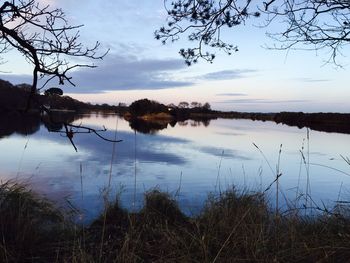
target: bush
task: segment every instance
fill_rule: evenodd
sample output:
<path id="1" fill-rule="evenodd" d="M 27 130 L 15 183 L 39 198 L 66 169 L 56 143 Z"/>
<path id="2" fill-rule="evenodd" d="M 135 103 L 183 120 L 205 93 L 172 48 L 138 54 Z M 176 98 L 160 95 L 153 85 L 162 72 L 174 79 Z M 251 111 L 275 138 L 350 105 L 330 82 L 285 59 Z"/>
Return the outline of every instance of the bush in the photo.
<path id="1" fill-rule="evenodd" d="M 129 110 L 132 115 L 138 116 L 142 116 L 148 114 L 154 113 L 167 112 L 167 110 L 168 108 L 163 104 L 153 101 L 146 99 L 142 99 L 134 102 L 129 106 Z"/>

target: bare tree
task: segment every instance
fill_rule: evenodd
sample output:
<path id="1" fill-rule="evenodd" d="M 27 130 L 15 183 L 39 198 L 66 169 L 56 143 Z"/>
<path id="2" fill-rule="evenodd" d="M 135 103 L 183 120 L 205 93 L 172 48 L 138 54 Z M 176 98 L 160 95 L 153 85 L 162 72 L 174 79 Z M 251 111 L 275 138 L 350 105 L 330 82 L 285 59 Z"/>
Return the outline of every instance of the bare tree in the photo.
<path id="1" fill-rule="evenodd" d="M 67 20 L 64 13 L 61 9 L 57 8 L 52 9 L 49 5 L 42 5 L 39 1 L 33 0 L 13 0 L 4 2 L 0 7 L 0 53 L 4 53 L 12 49 L 19 51 L 24 56 L 27 61 L 33 65 L 33 76 L 31 94 L 33 95 L 38 88 L 38 79 L 45 79 L 44 87 L 52 79 L 57 78 L 60 85 L 68 82 L 74 85 L 67 73 L 72 69 L 79 67 L 95 67 L 90 64 L 70 64 L 68 61 L 69 58 L 83 57 L 93 59 L 102 59 L 106 53 L 101 54 L 97 53 L 100 43 L 96 42 L 94 46 L 90 47 L 84 47 L 79 40 L 79 28 L 83 25 L 70 25 Z"/>
<path id="2" fill-rule="evenodd" d="M 268 15 L 267 19 L 268 23 L 272 22 L 275 18 L 281 18 L 285 27 L 281 32 L 275 33 L 269 33 L 269 36 L 282 43 L 276 47 L 281 49 L 298 48 L 302 46 L 316 50 L 323 49 L 330 51 L 330 60 L 336 63 L 336 57 L 343 47 L 350 43 L 350 0 L 284 0 L 282 1 L 272 0 L 264 5 L 263 13 Z"/>
<path id="3" fill-rule="evenodd" d="M 42 5 L 38 0 L 13 0 L 3 2 L 0 6 L 0 53 L 3 54 L 14 49 L 20 52 L 29 63 L 33 65 L 33 78 L 27 105 L 26 109 L 28 110 L 35 99 L 36 92 L 46 86 L 50 80 L 57 79 L 59 84 L 63 84 L 67 82 L 73 85 L 72 79 L 68 74 L 69 71 L 78 67 L 96 67 L 92 64 L 72 64 L 68 61 L 77 58 L 102 59 L 106 54 L 97 51 L 101 43 L 97 42 L 91 47 L 84 47 L 80 41 L 79 28 L 83 25 L 70 25 L 67 20 L 64 12 L 58 8 L 52 8 L 48 5 Z M 103 137 L 98 133 L 106 129 L 98 130 L 87 127 L 67 123 L 63 123 L 64 130 L 62 131 L 70 141 L 75 149 L 77 149 L 73 141 L 73 135 L 77 133 L 93 133 L 104 140 L 113 141 Z M 50 109 L 37 103 L 41 110 L 46 112 L 52 118 Z M 38 87 L 38 82 L 41 78 L 44 82 L 43 86 Z M 56 87 L 57 91 L 61 90 Z"/>
<path id="4" fill-rule="evenodd" d="M 251 17 L 263 17 L 266 27 L 275 21 L 285 26 L 280 32 L 268 34 L 273 38 L 281 43 L 274 47 L 279 49 L 300 48 L 304 45 L 313 49 L 330 49 L 333 61 L 343 46 L 348 45 L 350 41 L 350 0 L 271 0 L 266 2 L 262 1 L 242 0 L 164 0 L 164 4 L 168 13 L 167 24 L 155 32 L 155 37 L 165 43 L 178 40 L 184 34 L 189 40 L 195 42 L 195 46 L 180 50 L 180 54 L 185 60 L 188 65 L 197 62 L 199 58 L 212 62 L 215 57 L 214 49 L 220 49 L 229 54 L 238 50 L 237 46 L 222 39 L 222 29 L 231 28 L 244 24 Z"/>

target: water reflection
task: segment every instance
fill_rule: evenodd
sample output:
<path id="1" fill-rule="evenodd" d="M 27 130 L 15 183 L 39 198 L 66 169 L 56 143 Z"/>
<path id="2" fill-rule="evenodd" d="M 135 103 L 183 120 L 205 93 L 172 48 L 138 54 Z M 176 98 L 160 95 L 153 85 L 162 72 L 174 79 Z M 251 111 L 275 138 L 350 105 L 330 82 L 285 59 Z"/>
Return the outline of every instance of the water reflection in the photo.
<path id="1" fill-rule="evenodd" d="M 323 164 L 349 173 L 350 168 L 339 155 L 349 156 L 350 135 L 311 131 L 308 142 L 306 129 L 300 129 L 276 124 L 272 122 L 261 122 L 246 120 L 212 120 L 209 125 L 189 121 L 166 124 L 165 128 L 157 129 L 148 127 L 139 132 L 133 132 L 135 127 L 125 120 L 114 115 L 95 113 L 81 116 L 67 115 L 57 116 L 56 121 L 62 120 L 95 128 L 106 126 L 108 130 L 103 135 L 108 138 L 116 138 L 124 141 L 116 144 L 114 155 L 112 155 L 113 143 L 106 142 L 91 134 L 78 134 L 73 138 L 79 150 L 77 154 L 66 138 L 56 133 L 61 126 L 53 127 L 43 116 L 2 116 L 0 151 L 1 180 L 13 179 L 28 181 L 33 188 L 62 203 L 67 197 L 80 209 L 84 210 L 87 218 L 94 218 L 102 208 L 102 193 L 112 175 L 112 196 L 118 192 L 122 192 L 121 199 L 125 207 L 133 208 L 134 180 L 136 175 L 136 207 L 141 207 L 143 192 L 153 187 L 158 187 L 165 191 L 174 192 L 180 189 L 179 203 L 189 213 L 199 211 L 209 191 L 222 190 L 231 185 L 244 188 L 265 189 L 276 177 L 270 170 L 277 166 L 279 146 L 283 144 L 282 153 L 279 165 L 282 172 L 279 185 L 285 196 L 295 198 L 295 188 L 299 183 L 301 192 L 305 192 L 306 180 L 306 167 L 301 161 L 301 148 L 310 158 L 310 182 L 312 189 L 312 195 L 315 200 L 327 200 L 331 203 L 338 198 L 340 185 L 343 185 L 340 196 L 346 198 L 346 192 L 350 184 L 350 177 L 343 173 L 313 164 Z M 253 142 L 259 146 L 265 157 L 253 146 Z"/>
<path id="2" fill-rule="evenodd" d="M 129 124 L 131 128 L 132 129 L 138 132 L 146 134 L 154 134 L 161 130 L 166 129 L 169 125 L 173 127 L 176 123 L 177 122 L 171 122 L 164 120 L 145 121 L 145 120 L 137 118 L 134 118 L 129 120 Z"/>
<path id="3" fill-rule="evenodd" d="M 184 127 L 188 125 L 192 127 L 201 127 L 202 125 L 207 128 L 210 124 L 211 119 L 205 118 L 199 118 L 191 120 L 180 121 L 172 120 L 166 120 L 162 119 L 158 120 L 144 120 L 140 118 L 135 118 L 127 120 L 129 121 L 130 128 L 138 132 L 146 134 L 155 134 L 160 131 L 168 128 L 169 127 L 173 127 L 177 125 Z"/>
<path id="4" fill-rule="evenodd" d="M 182 165 L 186 163 L 186 159 L 184 157 L 170 151 L 164 151 L 164 144 L 167 147 L 177 148 L 189 142 L 185 139 L 177 138 L 171 138 L 164 136 L 146 136 L 142 134 L 138 134 L 136 139 L 135 138 L 135 134 L 132 132 L 121 131 L 117 133 L 117 138 L 122 140 L 122 143 L 117 144 L 116 148 L 117 156 L 117 162 L 121 162 L 130 164 L 134 162 L 135 158 L 135 153 L 139 162 L 162 163 L 169 165 Z M 77 145 L 79 145 L 82 150 L 91 153 L 86 160 L 102 163 L 109 159 L 111 156 L 111 152 L 106 149 L 111 150 L 111 143 L 87 136 L 77 136 L 75 140 Z M 112 138 L 114 137 L 114 131 L 106 131 L 104 134 L 105 137 Z M 136 140 L 136 154 L 135 152 L 135 140 Z"/>
<path id="5" fill-rule="evenodd" d="M 247 156 L 244 156 L 237 151 L 231 149 L 225 148 L 221 148 L 210 146 L 212 147 L 204 146 L 203 147 L 199 147 L 198 150 L 204 153 L 209 154 L 214 156 L 223 158 L 236 159 L 246 161 L 251 160 L 253 159 Z"/>
<path id="6" fill-rule="evenodd" d="M 0 138 L 6 137 L 11 135 L 15 133 L 22 135 L 30 135 L 35 133 L 39 131 L 41 123 L 46 127 L 48 131 L 60 131 L 63 127 L 63 123 L 71 123 L 83 117 L 71 112 L 52 112 L 49 117 L 47 114 L 42 114 L 38 112 L 27 112 L 11 111 L 0 114 Z"/>
<path id="7" fill-rule="evenodd" d="M 40 126 L 41 123 L 39 114 L 27 114 L 16 112 L 7 112 L 9 113 L 4 113 L 0 114 L 0 138 L 6 137 L 12 135 L 13 133 L 17 133 L 23 135 L 33 134 L 39 130 Z"/>
<path id="8" fill-rule="evenodd" d="M 46 114 L 42 114 L 40 117 L 42 122 L 47 129 L 49 131 L 53 132 L 57 132 L 62 131 L 64 127 L 64 123 L 71 123 L 75 121 L 80 119 L 82 116 L 78 115 L 73 112 L 58 111 L 54 111 L 49 114 L 51 115 Z"/>

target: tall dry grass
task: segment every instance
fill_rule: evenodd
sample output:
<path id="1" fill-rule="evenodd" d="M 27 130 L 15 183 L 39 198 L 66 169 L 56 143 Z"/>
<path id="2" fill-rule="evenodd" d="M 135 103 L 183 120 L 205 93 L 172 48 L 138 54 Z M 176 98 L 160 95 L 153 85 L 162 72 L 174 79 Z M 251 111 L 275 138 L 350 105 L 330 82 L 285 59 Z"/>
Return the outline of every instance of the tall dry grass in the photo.
<path id="1" fill-rule="evenodd" d="M 0 262 L 47 262 L 50 260 L 54 261 L 58 252 L 62 248 L 66 248 L 66 244 L 71 241 L 72 225 L 69 218 L 65 217 L 65 213 L 61 210 L 56 208 L 51 202 L 29 190 L 23 185 L 11 182 L 7 182 L 0 184 Z"/>
<path id="2" fill-rule="evenodd" d="M 83 228 L 75 225 L 65 217 L 63 212 L 45 200 L 18 184 L 5 183 L 0 186 L 0 262 L 7 262 L 347 262 L 350 257 L 350 213 L 347 204 L 342 203 L 333 208 L 306 215 L 302 212 L 290 211 L 276 214 L 276 210 L 270 208 L 265 194 L 245 191 L 241 192 L 232 189 L 216 195 L 209 195 L 203 210 L 198 215 L 189 217 L 182 212 L 173 196 L 155 189 L 145 193 L 144 207 L 139 212 L 129 212 L 122 208 L 118 201 L 109 204 L 99 218 L 89 225 Z M 104 238 L 101 245 L 101 234 L 103 230 Z"/>

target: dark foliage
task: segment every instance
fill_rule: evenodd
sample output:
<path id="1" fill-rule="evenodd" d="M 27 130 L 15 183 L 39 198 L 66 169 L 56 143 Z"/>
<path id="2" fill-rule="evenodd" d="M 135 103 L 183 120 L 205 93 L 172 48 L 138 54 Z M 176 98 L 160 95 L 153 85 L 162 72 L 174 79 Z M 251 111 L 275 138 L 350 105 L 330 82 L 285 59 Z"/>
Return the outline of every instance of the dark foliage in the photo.
<path id="1" fill-rule="evenodd" d="M 30 95 L 30 91 L 21 87 L 17 87 L 11 84 L 10 82 L 6 81 L 0 79 L 0 111 L 10 110 L 15 109 L 24 109 L 26 105 L 28 99 Z"/>
<path id="2" fill-rule="evenodd" d="M 205 207 L 199 215 L 190 217 L 184 215 L 171 195 L 155 189 L 145 194 L 145 207 L 138 212 L 129 212 L 120 207 L 119 203 L 109 204 L 99 218 L 86 228 L 72 227 L 70 221 L 64 220 L 63 214 L 46 201 L 41 199 L 21 186 L 7 183 L 0 186 L 0 262 L 243 262 L 347 262 L 350 255 L 349 237 L 350 233 L 349 211 L 347 206 L 331 209 L 312 216 L 300 216 L 298 211 L 277 215 L 269 209 L 263 193 L 239 193 L 232 189 L 226 192 L 209 196 Z"/>
<path id="3" fill-rule="evenodd" d="M 51 203 L 28 190 L 21 185 L 9 183 L 0 184 L 0 262 L 50 262 L 54 261 L 55 257 L 56 248 L 65 243 L 67 239 L 65 228 L 66 222 L 61 211 L 55 208 Z"/>
<path id="4" fill-rule="evenodd" d="M 332 113 L 305 113 L 301 112 L 297 113 L 293 112 L 282 112 L 276 114 L 274 118 L 275 122 L 279 123 L 283 123 L 292 126 L 297 126 L 300 128 L 307 127 L 316 130 L 330 132 L 346 133 L 350 134 L 350 114 Z"/>
<path id="5" fill-rule="evenodd" d="M 52 95 L 58 95 L 62 96 L 63 94 L 63 93 L 62 89 L 53 87 L 54 88 L 50 88 L 46 90 L 45 90 L 44 94 L 49 96 Z"/>
<path id="6" fill-rule="evenodd" d="M 144 209 L 140 212 L 147 220 L 147 221 L 155 223 L 160 221 L 161 222 L 166 222 L 170 224 L 174 224 L 185 223 L 187 220 L 186 216 L 184 216 L 177 203 L 169 194 L 162 192 L 156 189 L 155 189 L 145 194 L 145 205 Z"/>
<path id="7" fill-rule="evenodd" d="M 86 110 L 116 110 L 119 108 L 116 106 L 111 106 L 106 104 L 100 105 L 95 105 L 79 101 L 68 96 L 62 96 L 56 93 L 60 93 L 61 89 L 55 90 L 58 88 L 53 88 L 49 89 L 57 92 L 51 92 L 49 96 L 46 92 L 44 96 L 37 93 L 32 96 L 32 107 L 29 109 L 33 109 L 38 110 L 39 105 L 46 105 L 44 106 L 51 109 L 66 110 L 73 110 L 79 112 Z M 26 111 L 27 102 L 31 93 L 30 85 L 26 84 L 14 85 L 9 82 L 0 79 L 0 112 L 20 111 L 22 112 Z"/>
<path id="8" fill-rule="evenodd" d="M 147 121 L 140 118 L 131 118 L 129 121 L 130 128 L 138 132 L 146 134 L 154 134 L 160 130 L 166 129 L 168 126 L 168 121 Z"/>
<path id="9" fill-rule="evenodd" d="M 155 32 L 155 37 L 164 43 L 176 41 L 184 34 L 190 41 L 195 42 L 194 47 L 180 49 L 180 54 L 188 65 L 197 62 L 200 58 L 210 62 L 215 58 L 215 49 L 221 49 L 229 55 L 239 50 L 237 46 L 222 39 L 224 29 L 245 25 L 246 19 L 263 17 L 264 23 L 267 27 L 274 22 L 285 27 L 276 33 L 269 33 L 271 37 L 282 44 L 274 48 L 285 49 L 306 45 L 312 49 L 327 49 L 331 51 L 331 59 L 335 60 L 337 54 L 343 46 L 348 45 L 350 38 L 350 2 L 342 0 L 309 0 L 305 1 L 283 0 L 258 1 L 245 0 L 241 1 L 233 0 L 216 1 L 212 0 L 178 0 L 174 1 L 164 0 L 164 5 L 168 13 L 167 24 Z"/>
<path id="10" fill-rule="evenodd" d="M 140 116 L 148 114 L 157 113 L 166 112 L 169 110 L 168 109 L 164 104 L 158 103 L 158 102 L 146 99 L 142 99 L 134 102 L 129 106 L 129 112 L 133 115 Z"/>
<path id="11" fill-rule="evenodd" d="M 40 129 L 41 121 L 40 115 L 37 113 L 25 113 L 14 111 L 7 112 L 0 112 L 0 138 L 6 137 L 12 135 L 10 134 L 16 133 L 24 135 L 28 135 L 33 134 Z"/>

